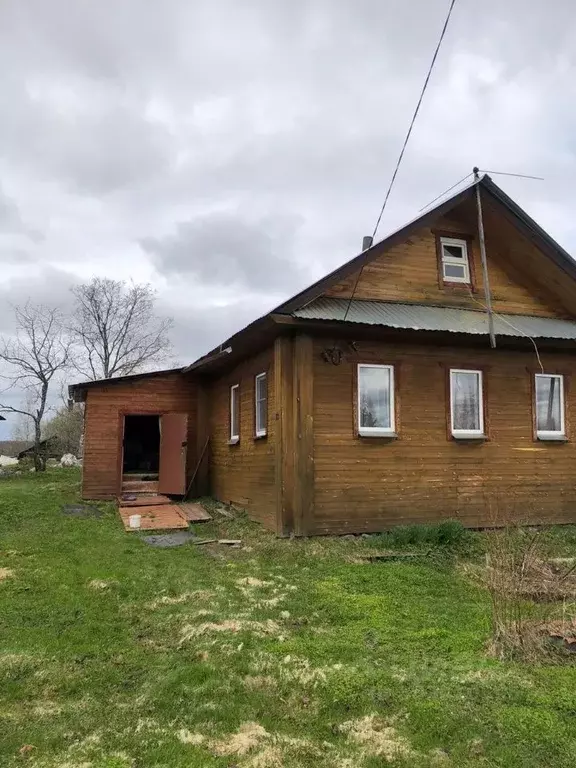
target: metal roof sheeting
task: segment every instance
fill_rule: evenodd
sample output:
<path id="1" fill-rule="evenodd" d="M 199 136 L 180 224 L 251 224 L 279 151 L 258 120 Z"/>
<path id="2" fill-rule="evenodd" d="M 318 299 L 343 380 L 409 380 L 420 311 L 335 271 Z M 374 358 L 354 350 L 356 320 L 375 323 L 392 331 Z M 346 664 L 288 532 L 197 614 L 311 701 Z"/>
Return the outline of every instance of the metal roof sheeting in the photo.
<path id="1" fill-rule="evenodd" d="M 378 301 L 353 300 L 345 322 L 383 326 L 392 328 L 429 331 L 443 331 L 468 334 L 487 335 L 489 331 L 486 311 L 480 311 L 424 305 L 389 303 Z M 576 322 L 564 320 L 521 315 L 508 315 L 494 314 L 495 333 L 504 336 L 576 340 Z M 343 321 L 349 303 L 347 299 L 320 298 L 291 313 L 296 318 L 310 320 Z"/>

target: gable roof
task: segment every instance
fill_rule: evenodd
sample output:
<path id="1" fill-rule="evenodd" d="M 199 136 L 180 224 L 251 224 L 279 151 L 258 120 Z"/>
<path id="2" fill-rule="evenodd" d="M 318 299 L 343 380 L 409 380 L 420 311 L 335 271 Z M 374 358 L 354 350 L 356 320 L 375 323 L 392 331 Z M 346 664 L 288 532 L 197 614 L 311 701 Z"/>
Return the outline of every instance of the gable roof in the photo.
<path id="1" fill-rule="evenodd" d="M 427 226 L 459 205 L 475 196 L 477 187 L 490 199 L 494 200 L 508 212 L 516 228 L 539 247 L 542 253 L 576 283 L 576 261 L 486 174 L 473 181 L 466 187 L 422 214 L 297 294 L 246 326 L 191 364 L 182 368 L 73 385 L 69 388 L 71 397 L 78 396 L 87 389 L 121 381 L 179 372 L 185 373 L 209 369 L 213 366 L 237 359 L 264 341 L 272 340 L 278 332 L 278 323 L 285 315 L 288 319 L 295 313 L 302 317 L 299 311 L 318 298 L 334 283 L 342 281 L 382 255 L 396 245 L 404 242 L 419 230 Z"/>
<path id="2" fill-rule="evenodd" d="M 405 225 L 371 247 L 282 304 L 272 312 L 279 313 L 291 313 L 319 296 L 333 283 L 341 281 L 376 259 L 394 246 L 403 242 L 417 231 L 440 217 L 474 195 L 477 186 L 504 206 L 512 215 L 518 227 L 533 240 L 537 240 L 539 246 L 554 263 L 568 273 L 571 278 L 576 281 L 576 261 L 487 175 L 483 175 L 459 192 Z"/>
<path id="3" fill-rule="evenodd" d="M 6 456 L 12 458 L 17 458 L 19 453 L 32 445 L 31 441 L 17 440 L 7 440 L 3 441 L 0 441 L 0 455 Z"/>
<path id="4" fill-rule="evenodd" d="M 321 296 L 325 290 L 333 284 L 342 281 L 382 255 L 396 245 L 404 242 L 417 231 L 430 224 L 457 206 L 475 195 L 477 186 L 486 195 L 501 205 L 510 213 L 516 227 L 537 244 L 541 251 L 576 283 L 576 261 L 486 174 L 472 181 L 466 187 L 422 214 L 369 248 L 253 322 L 229 338 L 216 348 L 200 358 L 184 370 L 189 371 L 198 369 L 208 365 L 218 357 L 223 355 L 222 350 L 230 348 L 233 352 L 238 344 L 243 347 L 249 336 L 265 331 L 275 324 L 279 315 L 290 315 Z"/>
<path id="5" fill-rule="evenodd" d="M 12 458 L 21 458 L 25 455 L 32 452 L 34 445 L 34 441 L 22 440 L 7 440 L 5 441 L 0 441 L 0 455 L 6 456 Z M 39 444 L 43 448 L 51 449 L 58 445 L 58 438 L 54 437 L 42 439 Z"/>

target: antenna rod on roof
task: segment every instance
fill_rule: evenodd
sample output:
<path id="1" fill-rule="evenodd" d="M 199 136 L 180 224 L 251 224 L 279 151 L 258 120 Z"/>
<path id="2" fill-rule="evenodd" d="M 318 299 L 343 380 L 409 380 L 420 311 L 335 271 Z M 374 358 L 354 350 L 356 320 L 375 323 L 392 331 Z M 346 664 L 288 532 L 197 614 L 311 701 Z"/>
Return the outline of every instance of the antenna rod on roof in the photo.
<path id="1" fill-rule="evenodd" d="M 480 185 L 476 183 L 476 195 L 478 219 L 478 226 L 480 249 L 483 276 L 485 300 L 488 317 L 490 344 L 492 348 L 496 348 L 496 340 L 494 328 L 494 318 L 493 314 L 486 253 L 485 239 L 481 200 Z M 480 182 L 479 167 L 473 167 L 474 178 L 476 182 Z"/>

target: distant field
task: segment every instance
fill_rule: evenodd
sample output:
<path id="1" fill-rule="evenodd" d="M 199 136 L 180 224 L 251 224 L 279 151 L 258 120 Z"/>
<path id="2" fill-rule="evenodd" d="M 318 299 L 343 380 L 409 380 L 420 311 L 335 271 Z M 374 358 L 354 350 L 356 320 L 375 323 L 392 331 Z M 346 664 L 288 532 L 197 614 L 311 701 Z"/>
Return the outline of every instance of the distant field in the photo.
<path id="1" fill-rule="evenodd" d="M 55 469 L 45 474 L 0 479 L 0 765 L 7 768 L 25 765 L 41 768 L 205 768 L 211 766 L 250 768 L 418 766 L 499 766 L 507 768 L 573 767 L 576 753 L 576 666 L 506 664 L 488 658 L 489 604 L 485 593 L 464 575 L 465 549 L 442 547 L 422 560 L 370 563 L 361 557 L 390 545 L 387 537 L 280 541 L 243 517 L 193 527 L 198 536 L 242 538 L 242 549 L 188 544 L 176 549 L 154 549 L 122 529 L 113 506 L 101 505 L 105 515 L 96 520 L 65 517 L 60 505 L 78 500 L 78 471 Z M 576 535 L 572 527 L 557 533 L 559 553 L 576 555 Z M 473 533 L 468 544 L 481 552 L 483 536 Z"/>

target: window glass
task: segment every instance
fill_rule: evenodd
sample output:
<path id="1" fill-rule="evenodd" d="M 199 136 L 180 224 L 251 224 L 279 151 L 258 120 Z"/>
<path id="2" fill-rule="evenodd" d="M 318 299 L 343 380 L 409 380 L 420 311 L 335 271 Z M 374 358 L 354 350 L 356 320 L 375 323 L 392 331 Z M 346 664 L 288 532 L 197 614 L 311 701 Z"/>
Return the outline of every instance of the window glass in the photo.
<path id="1" fill-rule="evenodd" d="M 451 370 L 450 377 L 451 411 L 452 433 L 482 433 L 483 429 L 482 396 L 482 374 L 478 371 Z"/>
<path id="2" fill-rule="evenodd" d="M 443 280 L 449 282 L 457 282 L 470 283 L 470 270 L 467 244 L 465 240 L 441 237 L 442 273 Z"/>
<path id="3" fill-rule="evenodd" d="M 230 389 L 230 439 L 238 442 L 240 434 L 239 409 L 239 385 L 233 385 Z"/>
<path id="4" fill-rule="evenodd" d="M 536 425 L 538 433 L 547 433 L 564 434 L 563 376 L 557 375 L 551 375 L 537 374 L 535 384 L 536 410 Z"/>
<path id="5" fill-rule="evenodd" d="M 393 366 L 367 365 L 359 365 L 358 370 L 358 399 L 359 425 L 360 431 L 387 431 L 392 432 L 394 428 L 394 404 L 393 381 Z"/>
<path id="6" fill-rule="evenodd" d="M 255 381 L 255 426 L 256 436 L 262 436 L 266 434 L 267 430 L 267 377 L 265 372 L 256 376 Z"/>

